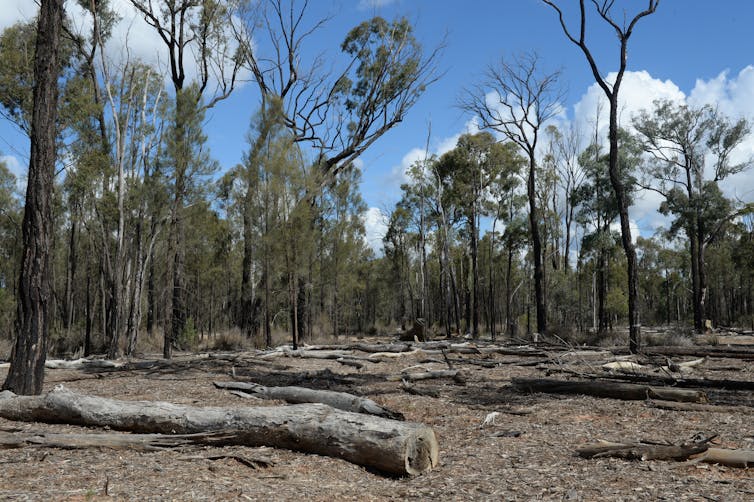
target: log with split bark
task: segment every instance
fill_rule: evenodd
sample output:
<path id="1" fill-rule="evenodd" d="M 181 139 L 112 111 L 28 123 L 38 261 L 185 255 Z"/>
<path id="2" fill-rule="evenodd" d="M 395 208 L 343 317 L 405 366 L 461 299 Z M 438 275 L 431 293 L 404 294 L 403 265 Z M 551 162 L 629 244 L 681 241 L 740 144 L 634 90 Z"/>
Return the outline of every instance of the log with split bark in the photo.
<path id="1" fill-rule="evenodd" d="M 197 407 L 154 401 L 124 401 L 79 394 L 59 385 L 47 394 L 39 396 L 17 396 L 7 391 L 0 393 L 0 417 L 12 420 L 46 422 L 103 427 L 140 433 L 186 434 L 220 432 L 229 436 L 226 444 L 275 447 L 336 457 L 383 472 L 398 475 L 415 475 L 431 470 L 438 462 L 438 443 L 433 430 L 423 424 L 397 421 L 339 410 L 323 404 L 301 404 L 282 407 L 243 407 L 239 408 Z"/>
<path id="2" fill-rule="evenodd" d="M 670 401 L 706 403 L 708 399 L 704 392 L 693 389 L 682 389 L 667 387 L 660 387 L 604 381 L 570 381 L 550 379 L 533 379 L 517 378 L 512 380 L 512 384 L 515 389 L 524 392 L 535 392 L 565 394 L 582 394 L 597 397 L 610 398 L 626 400 L 644 400 L 649 398 Z"/>
<path id="3" fill-rule="evenodd" d="M 357 396 L 348 393 L 325 390 L 318 390 L 294 386 L 270 387 L 248 382 L 213 382 L 217 388 L 242 391 L 257 397 L 267 399 L 280 400 L 295 404 L 306 403 L 319 403 L 326 404 L 335 408 L 355 413 L 362 413 L 395 420 L 404 420 L 404 416 L 400 413 L 381 406 L 371 399 Z"/>

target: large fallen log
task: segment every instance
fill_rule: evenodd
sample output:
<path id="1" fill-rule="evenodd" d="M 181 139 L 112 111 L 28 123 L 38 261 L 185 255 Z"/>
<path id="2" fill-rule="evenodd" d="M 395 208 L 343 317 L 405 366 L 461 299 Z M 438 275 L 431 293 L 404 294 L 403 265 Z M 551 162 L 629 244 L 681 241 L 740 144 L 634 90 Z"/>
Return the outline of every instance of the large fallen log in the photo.
<path id="1" fill-rule="evenodd" d="M 750 391 L 754 390 L 754 381 L 747 380 L 697 378 L 664 376 L 660 374 L 636 373 L 583 373 L 571 371 L 566 368 L 560 368 L 544 367 L 542 368 L 552 373 L 556 372 L 570 374 L 578 375 L 579 377 L 603 381 L 606 380 L 616 380 L 634 383 L 640 383 L 653 386 L 660 386 L 669 385 L 680 388 L 707 388 L 740 391 Z"/>
<path id="2" fill-rule="evenodd" d="M 670 401 L 706 403 L 708 399 L 704 392 L 693 389 L 682 389 L 666 387 L 661 387 L 605 381 L 570 381 L 550 379 L 534 379 L 516 378 L 511 381 L 514 389 L 524 392 L 535 392 L 565 394 L 582 394 L 597 397 L 610 398 L 626 400 L 644 400 L 649 398 Z"/>
<path id="3" fill-rule="evenodd" d="M 326 404 L 335 408 L 355 413 L 362 413 L 395 420 L 405 420 L 404 416 L 400 413 L 383 407 L 370 399 L 357 396 L 348 393 L 325 390 L 318 390 L 294 386 L 270 387 L 248 382 L 216 382 L 214 384 L 217 388 L 243 391 L 257 397 L 274 400 L 280 400 L 295 404 L 306 403 L 319 403 Z"/>
<path id="4" fill-rule="evenodd" d="M 0 416 L 9 420 L 48 422 L 104 427 L 141 433 L 170 433 L 187 434 L 219 431 L 229 435 L 228 444 L 277 447 L 340 458 L 387 473 L 399 475 L 415 475 L 431 470 L 438 462 L 438 444 L 433 430 L 422 424 L 391 420 L 339 410 L 323 404 L 301 404 L 282 407 L 244 407 L 240 408 L 196 407 L 156 401 L 123 401 L 79 394 L 60 386 L 41 396 L 17 396 L 7 391 L 0 393 Z"/>

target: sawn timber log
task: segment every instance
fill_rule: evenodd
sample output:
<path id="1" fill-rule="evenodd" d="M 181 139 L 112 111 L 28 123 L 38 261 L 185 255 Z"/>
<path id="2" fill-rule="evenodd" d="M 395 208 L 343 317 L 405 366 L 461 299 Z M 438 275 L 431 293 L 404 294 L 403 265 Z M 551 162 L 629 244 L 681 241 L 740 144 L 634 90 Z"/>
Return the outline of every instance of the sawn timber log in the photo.
<path id="1" fill-rule="evenodd" d="M 439 447 L 434 430 L 420 423 L 403 422 L 339 410 L 323 404 L 302 404 L 279 407 L 242 407 L 238 408 L 196 407 L 156 401 L 124 401 L 79 394 L 59 385 L 47 394 L 39 396 L 18 396 L 8 391 L 0 393 L 0 417 L 18 421 L 32 421 L 105 427 L 140 433 L 188 434 L 220 431 L 229 433 L 229 444 L 249 446 L 268 446 L 336 457 L 383 472 L 398 475 L 415 475 L 431 470 L 438 462 Z"/>

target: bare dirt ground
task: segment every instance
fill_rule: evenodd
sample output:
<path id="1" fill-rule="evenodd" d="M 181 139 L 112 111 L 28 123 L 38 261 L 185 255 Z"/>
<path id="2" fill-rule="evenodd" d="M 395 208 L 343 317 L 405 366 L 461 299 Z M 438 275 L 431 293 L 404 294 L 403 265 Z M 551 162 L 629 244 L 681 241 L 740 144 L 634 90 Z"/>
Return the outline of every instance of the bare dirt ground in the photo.
<path id="1" fill-rule="evenodd" d="M 595 440 L 629 441 L 648 440 L 681 443 L 694 437 L 718 435 L 717 443 L 725 447 L 754 449 L 753 414 L 743 413 L 669 411 L 650 407 L 645 402 L 515 392 L 509 384 L 513 377 L 543 377 L 546 369 L 592 372 L 603 362 L 577 356 L 565 358 L 562 350 L 546 349 L 545 356 L 525 357 L 497 354 L 448 354 L 454 367 L 466 373 L 465 386 L 449 379 L 418 382 L 416 388 L 437 393 L 437 397 L 410 395 L 387 377 L 415 364 L 427 369 L 448 369 L 442 355 L 418 352 L 367 364 L 361 370 L 342 365 L 336 361 L 285 357 L 259 362 L 254 352 L 217 358 L 181 355 L 170 365 L 109 370 L 46 370 L 46 390 L 62 383 L 75 391 L 126 400 L 160 400 L 200 406 L 270 406 L 284 403 L 243 399 L 213 386 L 213 380 L 251 381 L 267 385 L 296 385 L 361 394 L 404 414 L 407 419 L 433 426 L 440 443 L 440 463 L 432 472 L 412 478 L 390 478 L 339 459 L 270 448 L 220 447 L 190 447 L 147 453 L 106 449 L 70 450 L 31 448 L 0 450 L 0 499 L 5 500 L 401 500 L 754 500 L 754 471 L 707 464 L 613 459 L 583 459 L 574 455 L 575 448 Z M 691 375 L 695 378 L 753 380 L 751 360 L 710 358 Z M 16 422 L 0 419 L 0 431 L 35 432 L 99 432 L 75 426 Z M 710 392 L 711 400 L 753 406 L 752 392 Z M 233 455 L 248 458 L 263 457 L 274 461 L 274 466 L 254 469 L 234 459 Z M 498 411 L 494 424 L 482 425 L 487 414 Z M 463 360 L 486 361 L 487 368 Z M 211 455 L 225 455 L 231 458 L 208 460 Z"/>

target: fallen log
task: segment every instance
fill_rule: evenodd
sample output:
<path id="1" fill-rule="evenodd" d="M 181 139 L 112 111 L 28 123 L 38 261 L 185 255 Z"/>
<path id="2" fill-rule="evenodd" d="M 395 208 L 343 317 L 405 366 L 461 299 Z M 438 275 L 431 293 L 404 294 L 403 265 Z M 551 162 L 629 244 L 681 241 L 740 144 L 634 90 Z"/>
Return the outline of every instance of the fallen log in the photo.
<path id="1" fill-rule="evenodd" d="M 123 401 L 79 394 L 60 386 L 42 396 L 17 396 L 7 391 L 0 393 L 0 417 L 12 420 L 49 422 L 102 427 L 141 433 L 170 433 L 187 434 L 219 431 L 230 435 L 225 444 L 275 447 L 341 458 L 353 463 L 394 475 L 419 474 L 430 470 L 437 465 L 439 447 L 433 430 L 423 424 L 391 420 L 339 410 L 323 404 L 301 404 L 282 407 L 203 408 L 155 401 Z"/>
<path id="2" fill-rule="evenodd" d="M 714 448 L 709 448 L 703 453 L 691 459 L 708 463 L 724 465 L 730 467 L 745 468 L 754 467 L 754 451 L 750 450 Z"/>
<path id="3" fill-rule="evenodd" d="M 579 373 L 580 377 L 598 380 L 603 379 L 625 381 L 635 383 L 642 383 L 655 386 L 671 385 L 680 388 L 708 388 L 741 391 L 750 391 L 754 390 L 754 381 L 746 380 L 718 379 L 678 377 L 674 377 L 641 373 L 619 373 L 599 374 Z"/>
<path id="4" fill-rule="evenodd" d="M 430 379 L 445 378 L 452 378 L 456 383 L 463 384 L 465 383 L 465 378 L 462 372 L 455 370 L 439 370 L 411 373 L 403 373 L 399 375 L 390 376 L 386 379 L 389 381 L 406 381 L 410 382 Z"/>
<path id="5" fill-rule="evenodd" d="M 45 368 L 50 369 L 88 369 L 86 368 L 103 369 L 118 368 L 123 367 L 126 363 L 108 360 L 80 358 L 73 360 L 59 360 L 51 359 L 45 361 Z"/>
<path id="6" fill-rule="evenodd" d="M 675 401 L 705 403 L 709 401 L 703 391 L 692 389 L 682 389 L 666 387 L 661 387 L 605 381 L 569 381 L 550 379 L 534 379 L 516 378 L 511 381 L 514 389 L 523 392 L 537 392 L 563 394 L 583 394 L 598 397 L 628 400 L 644 400 L 649 398 L 670 401 Z"/>
<path id="7" fill-rule="evenodd" d="M 0 449 L 8 449 L 32 447 L 37 448 L 82 449 L 96 448 L 126 449 L 146 452 L 195 445 L 219 445 L 228 439 L 228 435 L 221 433 L 173 434 L 134 434 L 112 433 L 90 433 L 86 434 L 74 433 L 11 433 L 0 430 Z"/>
<path id="8" fill-rule="evenodd" d="M 620 443 L 601 441 L 596 443 L 586 445 L 577 449 L 575 453 L 583 458 L 593 458 L 614 457 L 629 460 L 687 460 L 693 455 L 706 452 L 709 444 L 705 441 L 682 445 L 672 445 L 637 443 Z"/>
<path id="9" fill-rule="evenodd" d="M 219 382 L 214 382 L 216 388 L 242 391 L 254 396 L 272 400 L 280 400 L 295 404 L 306 403 L 319 403 L 326 404 L 335 408 L 355 413 L 362 413 L 395 420 L 405 420 L 404 416 L 400 413 L 383 407 L 371 399 L 357 396 L 348 393 L 325 390 L 318 390 L 294 386 L 270 387 L 248 382 Z"/>
<path id="10" fill-rule="evenodd" d="M 746 406 L 721 405 L 681 402 L 677 402 L 657 400 L 648 400 L 647 405 L 656 408 L 677 411 L 711 412 L 728 413 L 754 414 L 754 408 Z"/>
<path id="11" fill-rule="evenodd" d="M 754 465 L 754 451 L 750 450 L 732 449 L 709 447 L 707 439 L 702 441 L 681 445 L 669 445 L 642 443 L 617 443 L 602 441 L 581 447 L 576 450 L 576 454 L 584 458 L 591 458 L 614 457 L 629 460 L 664 460 L 687 461 L 694 463 L 701 462 L 724 465 L 729 467 L 746 468 Z"/>
<path id="12" fill-rule="evenodd" d="M 748 360 L 754 360 L 754 349 L 741 346 L 735 347 L 731 346 L 689 347 L 664 346 L 647 347 L 642 351 L 646 355 L 686 356 L 699 357 L 705 357 L 728 358 Z"/>
<path id="13" fill-rule="evenodd" d="M 413 385 L 406 380 L 401 380 L 401 386 L 404 391 L 410 394 L 415 395 L 435 398 L 439 398 L 439 393 L 437 390 L 425 388 L 420 388 Z"/>

